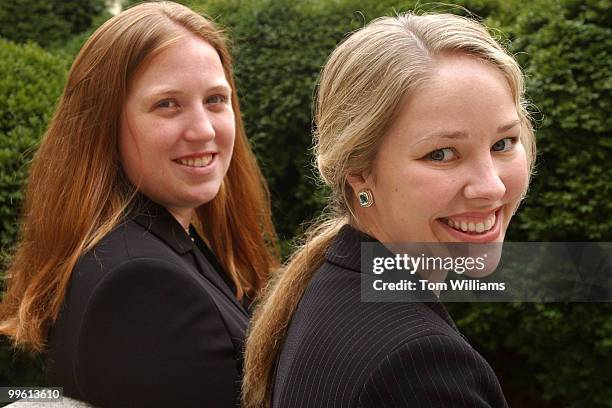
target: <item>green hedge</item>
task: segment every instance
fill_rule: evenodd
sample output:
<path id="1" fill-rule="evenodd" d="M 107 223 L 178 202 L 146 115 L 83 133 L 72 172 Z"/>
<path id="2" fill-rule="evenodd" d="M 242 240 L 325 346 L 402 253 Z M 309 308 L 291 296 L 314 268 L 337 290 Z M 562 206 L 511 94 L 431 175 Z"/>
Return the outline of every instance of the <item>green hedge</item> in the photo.
<path id="1" fill-rule="evenodd" d="M 558 241 L 612 241 L 612 217 L 601 216 L 612 213 L 612 166 L 608 163 L 612 149 L 612 103 L 610 94 L 612 89 L 612 70 L 610 58 L 612 47 L 612 23 L 609 11 L 610 1 L 556 1 L 548 0 L 531 7 L 521 14 L 512 31 L 520 60 L 526 68 L 528 92 L 540 111 L 536 116 L 541 120 L 537 135 L 541 159 L 534 185 L 525 206 L 518 216 L 522 239 Z"/>
<path id="2" fill-rule="evenodd" d="M 10 0 L 0 2 L 0 36 L 13 41 L 20 42 L 34 41 L 41 45 L 45 46 L 65 41 L 73 36 L 90 28 L 95 17 L 103 13 L 105 6 L 104 0 L 73 0 L 69 1 L 59 0 L 24 0 L 14 1 Z"/>
<path id="3" fill-rule="evenodd" d="M 27 172 L 27 165 L 53 111 L 54 106 L 64 83 L 69 61 L 51 54 L 36 45 L 18 45 L 0 38 L 0 114 L 0 259 L 5 264 L 10 248 L 15 242 L 18 225 L 19 207 L 22 197 L 22 188 Z M 2 340 L 0 350 L 0 384 L 37 384 L 42 380 L 40 372 L 40 359 L 31 360 L 21 355 L 14 356 L 10 349 L 6 347 L 6 342 Z"/>
<path id="4" fill-rule="evenodd" d="M 605 161 L 612 149 L 610 108 L 611 44 L 609 1 L 540 0 L 532 2 L 471 0 L 460 3 L 508 36 L 502 39 L 517 56 L 526 73 L 528 94 L 534 104 L 539 154 L 536 174 L 531 191 L 508 231 L 509 241 L 612 241 L 611 196 L 611 166 Z M 234 43 L 235 68 L 247 130 L 271 187 L 276 225 L 285 244 L 300 231 L 300 224 L 317 214 L 325 201 L 326 191 L 316 184 L 310 161 L 312 94 L 321 68 L 332 49 L 346 34 L 378 16 L 412 9 L 416 2 L 382 0 L 348 0 L 296 2 L 288 0 L 184 0 L 190 6 L 203 6 L 204 12 L 226 27 Z M 610 304 L 536 304 L 457 304 L 448 306 L 462 330 L 495 367 L 512 406 L 612 407 L 612 308 Z M 20 85 L 0 84 L 0 148 L 6 159 L 0 160 L 2 245 L 13 243 L 19 194 L 18 189 L 28 155 L 22 154 L 37 138 L 57 96 L 65 72 L 64 57 L 54 58 L 35 47 L 2 43 L 0 61 Z M 24 105 L 33 107 L 23 115 L 5 115 L 7 101 L 21 92 Z M 33 66 L 30 77 L 17 77 L 22 68 L 11 67 L 23 59 Z M 28 384 L 29 379 L 15 370 L 5 375 L 15 383 Z M 79 37 L 60 55 L 73 54 L 83 38 Z M 421 5 L 421 10 L 449 11 L 449 6 Z M 0 354 L 0 367 L 4 367 L 7 354 Z M 460 8 L 451 8 L 451 12 L 464 13 Z M 24 57 L 35 52 L 40 58 Z"/>
<path id="5" fill-rule="evenodd" d="M 22 195 L 21 188 L 26 176 L 27 164 L 31 157 L 32 151 L 40 138 L 52 113 L 56 100 L 61 92 L 69 62 L 51 54 L 33 44 L 19 45 L 0 39 L 0 102 L 0 184 L 2 188 L 0 192 L 0 245 L 4 250 L 14 243 L 16 235 L 19 206 Z"/>

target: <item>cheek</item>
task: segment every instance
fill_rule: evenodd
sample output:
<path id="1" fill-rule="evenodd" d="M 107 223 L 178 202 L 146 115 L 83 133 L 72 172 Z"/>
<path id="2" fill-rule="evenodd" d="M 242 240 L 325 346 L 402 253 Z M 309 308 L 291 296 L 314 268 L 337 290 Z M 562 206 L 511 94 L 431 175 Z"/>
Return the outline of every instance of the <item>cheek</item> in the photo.
<path id="1" fill-rule="evenodd" d="M 506 186 L 507 194 L 512 200 L 519 200 L 526 190 L 527 190 L 529 178 L 529 174 L 524 150 L 516 159 L 504 165 L 501 178 L 505 186 Z"/>
<path id="2" fill-rule="evenodd" d="M 425 166 L 413 166 L 406 175 L 407 182 L 405 186 L 406 193 L 414 204 L 423 208 L 426 212 L 431 213 L 446 208 L 456 195 L 461 186 L 461 175 L 455 172 L 449 172 L 428 168 Z"/>
<path id="3" fill-rule="evenodd" d="M 386 210 L 394 222 L 407 222 L 413 226 L 415 222 L 428 223 L 447 211 L 449 206 L 453 201 L 460 187 L 460 177 L 456 174 L 438 171 L 419 164 L 406 165 L 402 168 L 394 167 L 385 169 L 387 175 L 379 175 L 378 178 L 381 183 L 377 189 L 378 194 L 385 203 Z"/>
<path id="4" fill-rule="evenodd" d="M 132 133 L 132 142 L 133 148 L 142 161 L 142 165 L 146 167 L 159 167 L 169 159 L 172 158 L 172 154 L 176 152 L 178 144 L 180 140 L 180 135 L 183 128 L 180 123 L 175 123 L 164 121 L 151 121 L 148 123 L 141 123 Z"/>
<path id="5" fill-rule="evenodd" d="M 153 121 L 139 121 L 137 117 L 130 121 L 122 121 L 121 128 L 121 132 L 119 136 L 119 150 L 122 166 L 126 174 L 132 183 L 141 185 L 143 177 L 150 177 L 156 174 L 162 174 L 165 170 L 163 164 L 168 154 L 170 140 L 162 135 L 172 134 L 172 129 L 168 129 L 164 124 Z"/>
<path id="6" fill-rule="evenodd" d="M 232 154 L 235 142 L 236 137 L 235 130 L 234 126 L 233 125 L 228 127 L 226 132 L 223 135 L 223 139 L 221 142 L 225 148 L 229 151 L 230 155 Z"/>
<path id="7" fill-rule="evenodd" d="M 118 148 L 121 164 L 124 171 L 128 177 L 132 182 L 136 182 L 135 177 L 140 171 L 141 165 L 141 157 L 137 141 L 131 129 L 126 120 L 121 120 L 121 128 L 118 140 Z"/>
<path id="8" fill-rule="evenodd" d="M 235 123 L 233 113 L 222 120 L 219 124 L 219 132 L 217 132 L 217 144 L 221 145 L 227 149 L 231 150 L 232 152 L 235 141 L 236 136 L 235 127 Z"/>
<path id="9" fill-rule="evenodd" d="M 214 126 L 215 130 L 215 138 L 213 143 L 215 144 L 220 154 L 219 158 L 222 165 L 223 173 L 227 172 L 231 163 L 234 151 L 234 147 L 236 140 L 235 125 L 233 115 L 231 117 L 227 117 L 222 120 L 217 121 Z M 248 143 L 243 140 L 242 143 Z"/>

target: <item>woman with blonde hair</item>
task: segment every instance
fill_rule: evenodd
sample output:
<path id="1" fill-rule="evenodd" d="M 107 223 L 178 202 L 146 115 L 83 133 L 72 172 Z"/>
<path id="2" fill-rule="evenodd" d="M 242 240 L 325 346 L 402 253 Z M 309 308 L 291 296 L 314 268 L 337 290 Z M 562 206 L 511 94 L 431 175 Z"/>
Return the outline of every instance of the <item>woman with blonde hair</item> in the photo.
<path id="1" fill-rule="evenodd" d="M 31 165 L 19 244 L 7 274 L 7 288 L 0 307 L 0 333 L 10 336 L 16 345 L 45 354 L 47 384 L 62 387 L 65 395 L 101 406 L 237 406 L 239 399 L 244 334 L 250 317 L 246 308 L 276 264 L 277 255 L 266 187 L 244 132 L 229 53 L 222 32 L 209 20 L 181 5 L 169 2 L 140 4 L 110 19 L 89 38 L 74 62 L 55 113 Z"/>
<path id="2" fill-rule="evenodd" d="M 507 407 L 502 389 L 491 367 L 460 333 L 432 291 L 420 302 L 363 302 L 361 296 L 362 275 L 372 272 L 361 268 L 361 243 L 480 243 L 503 242 L 506 229 L 527 188 L 535 152 L 534 134 L 524 105 L 522 73 L 516 62 L 490 35 L 483 26 L 467 18 L 446 14 L 422 15 L 407 14 L 377 19 L 348 37 L 332 53 L 321 75 L 315 107 L 316 164 L 322 180 L 331 188 L 330 212 L 310 230 L 301 246 L 265 291 L 256 310 L 247 343 L 242 401 L 246 407 Z"/>

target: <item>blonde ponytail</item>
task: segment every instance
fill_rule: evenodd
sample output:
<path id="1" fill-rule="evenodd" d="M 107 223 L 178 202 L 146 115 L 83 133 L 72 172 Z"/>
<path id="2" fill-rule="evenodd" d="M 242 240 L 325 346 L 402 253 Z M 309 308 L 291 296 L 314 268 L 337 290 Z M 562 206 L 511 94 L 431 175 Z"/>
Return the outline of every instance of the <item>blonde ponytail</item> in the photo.
<path id="1" fill-rule="evenodd" d="M 248 338 L 245 358 L 243 390 L 243 408 L 258 408 L 271 406 L 270 389 L 273 379 L 274 366 L 280 353 L 289 324 L 310 280 L 314 274 L 323 263 L 326 251 L 342 226 L 346 224 L 348 220 L 344 217 L 330 217 L 313 226 L 306 234 L 305 242 L 291 257 L 285 267 L 278 271 L 260 295 L 259 307 L 255 312 Z"/>

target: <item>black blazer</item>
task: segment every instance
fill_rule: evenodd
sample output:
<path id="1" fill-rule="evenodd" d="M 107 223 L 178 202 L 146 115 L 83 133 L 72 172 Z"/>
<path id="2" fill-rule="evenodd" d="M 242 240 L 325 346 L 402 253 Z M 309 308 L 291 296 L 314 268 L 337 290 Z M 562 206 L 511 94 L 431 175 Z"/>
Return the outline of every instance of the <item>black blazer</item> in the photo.
<path id="1" fill-rule="evenodd" d="M 367 303 L 361 301 L 360 242 L 373 240 L 347 225 L 342 228 L 326 255 L 326 261 L 311 280 L 292 320 L 276 369 L 273 391 L 273 407 L 311 408 L 330 407 L 365 407 L 370 408 L 397 407 L 507 407 L 500 385 L 491 367 L 460 333 L 442 305 L 431 294 L 431 303 Z"/>
<path id="2" fill-rule="evenodd" d="M 233 285 L 211 252 L 197 235 L 192 240 L 173 216 L 162 207 L 140 196 L 137 209 L 90 251 L 82 256 L 73 270 L 63 308 L 57 321 L 50 331 L 46 356 L 46 373 L 48 386 L 63 386 L 65 395 L 105 407 L 234 407 L 238 405 L 242 368 L 243 342 L 249 316 L 244 306 L 235 298 Z"/>

